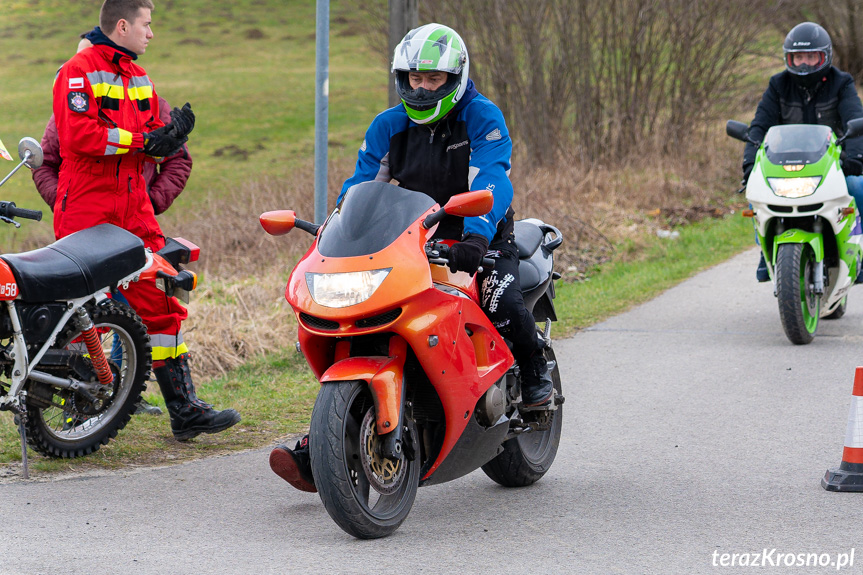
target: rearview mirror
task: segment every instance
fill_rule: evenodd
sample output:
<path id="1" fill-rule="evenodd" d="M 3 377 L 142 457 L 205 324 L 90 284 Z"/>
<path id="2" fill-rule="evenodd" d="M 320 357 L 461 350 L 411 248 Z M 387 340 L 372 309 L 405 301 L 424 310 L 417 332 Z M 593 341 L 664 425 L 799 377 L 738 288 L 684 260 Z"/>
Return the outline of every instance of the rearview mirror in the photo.
<path id="1" fill-rule="evenodd" d="M 749 127 L 747 124 L 737 121 L 729 120 L 726 125 L 726 132 L 728 136 L 745 142 L 749 142 L 748 135 Z"/>
<path id="2" fill-rule="evenodd" d="M 18 152 L 20 160 L 26 164 L 29 168 L 34 169 L 39 168 L 43 162 L 43 151 L 39 142 L 30 137 L 25 137 L 20 140 L 18 147 Z"/>
<path id="3" fill-rule="evenodd" d="M 284 235 L 288 233 L 295 227 L 296 215 L 294 211 L 290 210 L 279 210 L 267 212 L 261 215 L 259 219 L 262 226 L 267 233 L 274 236 Z"/>
<path id="4" fill-rule="evenodd" d="M 448 214 L 463 217 L 473 217 L 485 215 L 490 212 L 494 204 L 494 200 L 492 192 L 488 190 L 481 190 L 462 193 L 451 197 L 444 207 L 444 211 Z"/>
<path id="5" fill-rule="evenodd" d="M 863 132 L 863 118 L 859 118 L 848 121 L 846 128 L 846 132 L 843 138 L 843 140 L 860 136 Z"/>

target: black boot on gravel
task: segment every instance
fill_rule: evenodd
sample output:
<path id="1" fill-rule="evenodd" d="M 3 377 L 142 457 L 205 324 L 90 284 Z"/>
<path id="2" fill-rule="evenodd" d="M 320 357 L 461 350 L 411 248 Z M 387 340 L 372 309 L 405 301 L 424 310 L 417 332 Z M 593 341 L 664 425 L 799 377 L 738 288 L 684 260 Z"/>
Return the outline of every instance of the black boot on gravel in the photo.
<path id="1" fill-rule="evenodd" d="M 181 356 L 153 362 L 153 371 L 166 403 L 170 417 L 173 436 L 179 441 L 187 441 L 203 433 L 218 433 L 236 424 L 241 420 L 240 414 L 232 409 L 219 411 L 197 398 L 190 374 L 188 353 Z"/>

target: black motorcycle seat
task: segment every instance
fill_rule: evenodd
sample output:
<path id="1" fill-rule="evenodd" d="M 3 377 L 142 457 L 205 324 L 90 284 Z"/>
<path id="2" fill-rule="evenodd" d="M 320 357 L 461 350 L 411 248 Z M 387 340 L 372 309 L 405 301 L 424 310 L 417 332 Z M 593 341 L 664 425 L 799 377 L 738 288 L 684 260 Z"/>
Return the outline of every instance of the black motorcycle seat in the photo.
<path id="1" fill-rule="evenodd" d="M 519 256 L 519 259 L 524 260 L 529 259 L 537 250 L 543 241 L 544 233 L 537 225 L 527 221 L 521 220 L 514 222 L 514 229 L 515 241 Z"/>
<path id="2" fill-rule="evenodd" d="M 0 255 L 11 269 L 18 284 L 21 300 L 28 302 L 44 302 L 73 299 L 83 297 L 110 286 L 144 266 L 146 257 L 143 241 L 126 230 L 110 224 L 102 224 L 69 235 L 48 246 L 24 253 Z"/>

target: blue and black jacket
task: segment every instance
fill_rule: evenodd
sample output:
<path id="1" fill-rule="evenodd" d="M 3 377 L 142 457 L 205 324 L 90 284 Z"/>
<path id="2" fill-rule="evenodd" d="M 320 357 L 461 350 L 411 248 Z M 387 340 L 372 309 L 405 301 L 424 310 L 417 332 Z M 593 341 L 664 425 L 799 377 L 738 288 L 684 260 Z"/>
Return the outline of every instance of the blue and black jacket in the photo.
<path id="1" fill-rule="evenodd" d="M 359 153 L 354 175 L 345 182 L 338 199 L 339 203 L 350 186 L 367 181 L 397 181 L 401 187 L 427 194 L 442 206 L 452 195 L 473 190 L 492 190 L 495 204 L 486 216 L 466 218 L 446 217 L 435 233 L 436 238 L 461 240 L 464 234 L 481 234 L 490 241 L 508 237 L 513 227 L 513 213 L 510 206 L 513 198 L 513 189 L 509 178 L 512 144 L 503 116 L 499 108 L 475 89 L 473 81 L 469 80 L 465 94 L 453 110 L 444 118 L 432 124 L 420 125 L 411 121 L 401 104 L 378 114 L 369 127 Z"/>

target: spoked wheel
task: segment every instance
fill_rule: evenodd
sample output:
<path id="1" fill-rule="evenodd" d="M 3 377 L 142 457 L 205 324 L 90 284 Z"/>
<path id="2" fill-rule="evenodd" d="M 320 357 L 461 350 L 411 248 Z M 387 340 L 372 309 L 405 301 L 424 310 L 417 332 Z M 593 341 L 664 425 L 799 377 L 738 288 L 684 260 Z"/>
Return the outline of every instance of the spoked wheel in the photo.
<path id="1" fill-rule="evenodd" d="M 563 407 L 561 403 L 556 410 L 549 413 L 550 423 L 547 429 L 521 434 L 505 442 L 501 453 L 482 467 L 487 476 L 504 487 L 519 487 L 529 485 L 539 480 L 550 468 L 555 458 L 561 437 L 563 418 Z M 563 395 L 559 370 L 552 348 L 545 348 L 546 361 L 555 362 L 551 372 L 556 396 Z"/>
<path id="2" fill-rule="evenodd" d="M 148 379 L 151 365 L 151 349 L 146 329 L 138 316 L 127 305 L 106 300 L 99 305 L 87 308 L 99 334 L 105 356 L 114 376 L 112 384 L 100 388 L 94 399 L 70 390 L 30 382 L 31 401 L 28 405 L 27 431 L 29 447 L 44 455 L 67 458 L 83 456 L 96 451 L 128 423 Z M 76 328 L 68 327 L 58 337 L 56 347 L 81 353 L 80 363 L 86 368 L 90 366 L 86 348 Z"/>
<path id="3" fill-rule="evenodd" d="M 310 447 L 311 463 L 316 486 L 326 509 L 335 522 L 348 533 L 358 538 L 367 539 L 384 537 L 395 531 L 408 515 L 416 495 L 419 482 L 420 461 L 408 459 L 403 451 L 399 459 L 388 459 L 381 455 L 382 438 L 376 432 L 374 402 L 365 382 L 352 381 L 322 385 L 313 410 L 310 431 Z M 411 446 L 417 436 L 416 429 L 412 422 L 404 423 L 403 443 Z M 412 448 L 410 452 L 417 453 L 418 449 Z"/>
<path id="4" fill-rule="evenodd" d="M 820 311 L 820 296 L 814 292 L 814 279 L 816 266 L 823 264 L 816 261 L 814 252 L 808 244 L 780 244 L 778 251 L 776 269 L 776 285 L 780 316 L 786 336 L 794 344 L 807 344 L 811 342 L 817 329 Z"/>

